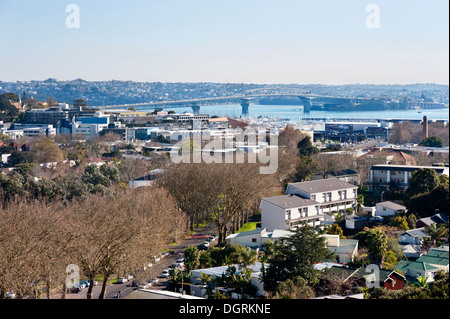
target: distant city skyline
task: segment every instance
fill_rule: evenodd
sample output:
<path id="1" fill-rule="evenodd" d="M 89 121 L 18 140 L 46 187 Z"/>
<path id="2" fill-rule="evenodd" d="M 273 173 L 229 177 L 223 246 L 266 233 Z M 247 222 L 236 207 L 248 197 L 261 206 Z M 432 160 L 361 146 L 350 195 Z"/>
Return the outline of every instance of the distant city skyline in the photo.
<path id="1" fill-rule="evenodd" d="M 0 39 L 3 45 L 0 55 L 0 81 L 25 81 L 52 78 L 59 80 L 71 80 L 79 78 L 90 81 L 127 80 L 139 82 L 184 82 L 312 84 L 398 84 L 427 83 L 448 84 L 449 72 L 449 4 L 447 0 L 424 1 L 420 0 L 345 0 L 341 1 L 323 0 L 314 1 L 286 0 L 230 0 L 225 2 L 210 0 L 130 1 L 44 0 L 0 0 Z M 66 10 L 71 4 L 79 8 L 79 28 L 70 28 L 67 23 L 72 12 Z M 379 27 L 371 28 L 366 22 L 375 12 L 366 10 L 370 4 L 379 9 Z"/>

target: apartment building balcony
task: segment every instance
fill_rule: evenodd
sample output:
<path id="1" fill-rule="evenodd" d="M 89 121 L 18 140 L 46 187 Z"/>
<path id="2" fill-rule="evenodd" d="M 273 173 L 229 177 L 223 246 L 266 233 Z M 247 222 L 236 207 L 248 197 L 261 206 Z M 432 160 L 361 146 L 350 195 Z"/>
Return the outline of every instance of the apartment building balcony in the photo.
<path id="1" fill-rule="evenodd" d="M 305 216 L 297 218 L 290 219 L 286 219 L 286 224 L 289 228 L 293 228 L 297 227 L 303 223 L 305 223 L 309 224 L 314 227 L 315 227 L 320 225 L 320 221 L 324 219 L 324 215 L 322 214 L 316 214 L 309 216 Z"/>

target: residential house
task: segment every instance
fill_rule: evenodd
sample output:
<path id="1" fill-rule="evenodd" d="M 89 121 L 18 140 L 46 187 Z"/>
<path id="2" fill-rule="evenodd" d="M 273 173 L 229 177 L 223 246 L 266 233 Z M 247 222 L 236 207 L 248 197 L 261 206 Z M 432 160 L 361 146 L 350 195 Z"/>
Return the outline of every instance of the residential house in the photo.
<path id="1" fill-rule="evenodd" d="M 404 206 L 391 201 L 383 201 L 385 202 L 377 203 L 376 206 L 375 215 L 384 217 L 389 216 L 393 216 L 397 214 L 404 213 L 406 212 L 406 207 Z"/>
<path id="2" fill-rule="evenodd" d="M 408 281 L 412 282 L 416 282 L 419 276 L 426 278 L 428 283 L 434 281 L 434 275 L 440 270 L 449 271 L 449 256 L 448 245 L 438 248 L 433 248 L 426 254 L 421 256 L 415 260 L 402 260 L 396 264 L 394 268 L 404 273 Z"/>
<path id="3" fill-rule="evenodd" d="M 330 276 L 334 276 L 340 278 L 345 282 L 349 280 L 354 280 L 357 286 L 368 286 L 368 282 L 374 287 L 383 287 L 389 290 L 398 290 L 403 289 L 406 277 L 399 272 L 395 270 L 381 269 L 369 269 L 361 267 L 360 268 L 348 267 L 337 267 L 333 266 L 325 273 Z"/>
<path id="4" fill-rule="evenodd" d="M 154 181 L 157 177 L 159 175 L 164 173 L 164 169 L 157 169 L 150 171 L 150 174 L 137 178 L 133 180 L 129 181 L 129 187 L 132 189 L 140 187 L 151 186 L 153 185 Z"/>
<path id="5" fill-rule="evenodd" d="M 444 224 L 448 224 L 448 217 L 447 215 L 442 213 L 438 213 L 430 217 L 420 218 L 422 219 L 417 220 L 416 224 L 416 228 L 427 227 L 428 227 L 432 224 L 438 224 L 436 225 Z"/>
<path id="6" fill-rule="evenodd" d="M 361 216 L 354 214 L 353 215 L 349 215 L 345 217 L 345 227 L 348 229 L 359 231 L 364 229 L 365 227 L 369 227 L 370 225 L 369 217 L 367 216 Z"/>
<path id="7" fill-rule="evenodd" d="M 403 245 L 411 244 L 414 245 L 421 245 L 425 237 L 429 237 L 430 236 L 426 233 L 425 228 L 418 228 L 414 229 L 408 230 L 399 234 L 399 243 Z"/>
<path id="8" fill-rule="evenodd" d="M 264 243 L 270 241 L 274 242 L 290 236 L 293 233 L 290 231 L 277 229 L 272 232 L 267 232 L 267 229 L 263 228 L 258 228 L 258 229 L 250 231 L 233 234 L 228 236 L 226 239 L 230 244 L 238 244 L 256 249 L 263 248 Z M 325 238 L 325 245 L 330 251 L 334 253 L 337 259 L 337 262 L 343 264 L 352 261 L 357 252 L 358 246 L 358 240 L 340 239 L 338 235 L 325 234 L 320 236 Z"/>
<path id="9" fill-rule="evenodd" d="M 191 276 L 191 280 L 190 291 L 191 295 L 199 297 L 205 296 L 206 292 L 206 285 L 201 281 L 202 274 L 209 276 L 213 279 L 220 277 L 226 273 L 228 268 L 234 266 L 239 274 L 241 272 L 238 265 L 233 265 L 229 266 L 223 266 L 201 269 L 193 270 Z M 252 271 L 250 283 L 255 286 L 258 290 L 256 295 L 264 295 L 264 285 L 262 279 L 262 275 L 261 271 L 263 266 L 268 266 L 256 261 L 256 263 L 247 267 Z M 232 299 L 238 299 L 242 297 L 239 295 L 230 291 Z M 221 291 L 225 291 L 223 289 L 217 288 Z"/>

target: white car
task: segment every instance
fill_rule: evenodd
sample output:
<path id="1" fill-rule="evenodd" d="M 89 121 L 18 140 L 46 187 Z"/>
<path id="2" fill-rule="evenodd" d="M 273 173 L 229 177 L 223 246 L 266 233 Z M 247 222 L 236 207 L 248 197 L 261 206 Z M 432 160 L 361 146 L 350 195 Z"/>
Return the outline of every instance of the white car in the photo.
<path id="1" fill-rule="evenodd" d="M 206 241 L 202 243 L 204 244 L 203 245 L 207 247 L 211 246 L 210 245 L 210 242 Z"/>
<path id="2" fill-rule="evenodd" d="M 167 278 L 169 275 L 169 271 L 170 270 L 166 269 L 162 271 L 162 273 L 160 277 L 163 278 Z"/>
<path id="3" fill-rule="evenodd" d="M 117 283 L 126 283 L 128 281 L 127 278 L 122 277 L 117 279 Z"/>

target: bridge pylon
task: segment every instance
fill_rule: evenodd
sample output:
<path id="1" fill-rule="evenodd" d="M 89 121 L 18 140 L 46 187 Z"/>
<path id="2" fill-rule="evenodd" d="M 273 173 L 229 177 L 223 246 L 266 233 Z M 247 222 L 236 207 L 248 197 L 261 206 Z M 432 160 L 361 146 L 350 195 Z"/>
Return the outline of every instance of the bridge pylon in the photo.
<path id="1" fill-rule="evenodd" d="M 304 107 L 304 111 L 305 113 L 309 113 L 311 109 L 311 98 L 306 97 L 302 96 L 298 96 L 298 97 L 301 101 Z"/>
<path id="2" fill-rule="evenodd" d="M 191 108 L 192 108 L 194 114 L 198 115 L 200 113 L 200 109 L 201 109 L 200 105 L 196 104 L 192 104 Z"/>
<path id="3" fill-rule="evenodd" d="M 249 112 L 250 100 L 252 99 L 248 98 L 243 98 L 242 100 L 241 98 L 242 115 L 243 117 L 248 116 Z"/>

